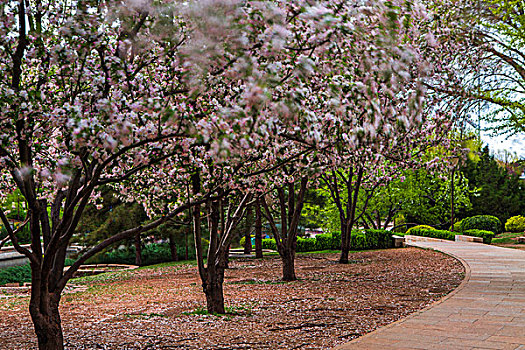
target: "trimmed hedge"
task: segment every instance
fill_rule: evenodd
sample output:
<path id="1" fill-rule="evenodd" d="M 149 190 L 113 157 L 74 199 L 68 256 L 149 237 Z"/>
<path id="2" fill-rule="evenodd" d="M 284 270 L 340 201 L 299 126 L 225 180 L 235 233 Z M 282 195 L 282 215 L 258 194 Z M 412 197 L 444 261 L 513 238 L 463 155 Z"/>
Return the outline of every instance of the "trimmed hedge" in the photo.
<path id="1" fill-rule="evenodd" d="M 407 234 L 418 236 L 434 238 L 449 240 L 455 241 L 455 235 L 456 233 L 444 230 L 429 229 L 421 228 L 416 228 L 415 226 L 409 234 L 407 230 Z"/>
<path id="2" fill-rule="evenodd" d="M 485 244 L 490 244 L 495 235 L 493 232 L 485 230 L 481 230 L 471 229 L 473 230 L 468 230 L 462 233 L 465 235 L 469 236 L 482 237 Z"/>
<path id="3" fill-rule="evenodd" d="M 520 215 L 516 216 L 514 216 L 509 218 L 505 224 L 505 230 L 508 232 L 524 232 L 525 230 L 525 217 Z"/>
<path id="4" fill-rule="evenodd" d="M 341 245 L 341 239 L 340 232 L 338 232 L 334 234 L 320 234 L 315 237 L 316 241 L 316 250 L 320 251 L 327 250 L 336 250 L 340 249 Z"/>
<path id="5" fill-rule="evenodd" d="M 0 286 L 9 283 L 22 283 L 31 282 L 31 268 L 29 263 L 21 266 L 12 266 L 0 269 Z M 65 266 L 69 266 L 73 264 L 74 260 L 70 259 L 66 259 Z"/>
<path id="6" fill-rule="evenodd" d="M 356 250 L 375 249 L 379 249 L 390 248 L 394 246 L 394 242 L 392 236 L 392 232 L 385 230 L 376 230 L 370 229 L 368 230 L 363 230 L 353 231 L 352 234 L 351 248 Z"/>
<path id="7" fill-rule="evenodd" d="M 384 230 L 356 230 L 352 232 L 351 245 L 351 249 L 355 250 L 378 249 L 391 248 L 393 245 L 392 232 Z M 331 234 L 322 234 L 318 235 L 314 238 L 304 238 L 298 237 L 296 251 L 299 252 L 303 252 L 329 250 L 336 250 L 340 249 L 341 243 L 341 236 L 340 232 L 335 232 Z M 276 244 L 274 239 L 262 239 L 262 245 L 263 249 L 277 250 Z"/>
<path id="8" fill-rule="evenodd" d="M 432 229 L 432 230 L 421 228 L 416 228 L 414 227 L 412 231 L 406 234 L 417 236 L 428 237 L 433 238 L 449 240 L 454 241 L 456 234 L 461 234 L 469 236 L 482 237 L 485 244 L 490 244 L 495 234 L 493 232 L 485 230 L 478 230 L 474 229 L 461 232 L 454 232 L 443 230 L 438 230 Z"/>
<path id="9" fill-rule="evenodd" d="M 462 220 L 460 227 L 462 232 L 474 229 L 481 230 L 492 231 L 495 235 L 501 233 L 502 227 L 502 223 L 497 217 L 488 215 L 476 215 L 478 216 L 469 217 Z"/>
<path id="10" fill-rule="evenodd" d="M 31 268 L 29 264 L 19 266 L 13 266 L 0 269 L 0 286 L 8 283 L 20 283 L 31 282 Z"/>

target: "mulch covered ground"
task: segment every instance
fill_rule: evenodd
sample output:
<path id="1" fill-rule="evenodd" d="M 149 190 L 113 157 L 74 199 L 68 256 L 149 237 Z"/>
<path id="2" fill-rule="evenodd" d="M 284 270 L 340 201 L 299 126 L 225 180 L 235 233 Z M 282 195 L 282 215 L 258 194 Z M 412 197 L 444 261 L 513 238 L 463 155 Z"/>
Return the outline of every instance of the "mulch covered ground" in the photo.
<path id="1" fill-rule="evenodd" d="M 438 300 L 455 288 L 463 280 L 464 269 L 458 261 L 440 253 L 412 248 L 354 253 L 348 266 L 336 264 L 337 254 L 298 255 L 296 269 L 299 281 L 284 284 L 280 280 L 281 265 L 278 257 L 262 260 L 234 260 L 226 274 L 225 296 L 230 314 L 222 316 L 202 315 L 206 300 L 197 279 L 196 267 L 185 265 L 101 275 L 91 281 L 83 281 L 89 288 L 64 295 L 61 310 L 67 349 L 328 349 L 404 317 Z M 0 297 L 0 349 L 31 349 L 35 347 L 35 338 L 27 310 L 28 296 Z"/>

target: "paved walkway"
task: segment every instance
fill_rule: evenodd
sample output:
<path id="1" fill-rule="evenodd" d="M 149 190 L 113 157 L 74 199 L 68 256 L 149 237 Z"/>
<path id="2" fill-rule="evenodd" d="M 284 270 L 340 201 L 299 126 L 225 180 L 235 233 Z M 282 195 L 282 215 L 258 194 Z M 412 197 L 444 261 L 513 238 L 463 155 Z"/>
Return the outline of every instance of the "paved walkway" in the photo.
<path id="1" fill-rule="evenodd" d="M 398 350 L 405 349 L 441 349 L 445 350 L 466 349 L 525 349 L 525 251 L 498 247 L 476 243 L 437 241 L 429 241 L 423 242 L 413 242 L 409 245 L 438 250 L 459 258 L 466 267 L 466 278 L 459 287 L 441 301 L 422 311 L 336 348 L 338 350 L 363 349 L 371 350 L 382 349 Z"/>

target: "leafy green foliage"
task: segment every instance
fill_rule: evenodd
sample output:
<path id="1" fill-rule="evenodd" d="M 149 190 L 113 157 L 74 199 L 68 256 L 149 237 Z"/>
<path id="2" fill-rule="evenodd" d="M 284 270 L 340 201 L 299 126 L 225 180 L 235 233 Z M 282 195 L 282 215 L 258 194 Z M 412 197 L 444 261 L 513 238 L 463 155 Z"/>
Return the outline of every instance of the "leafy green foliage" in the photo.
<path id="1" fill-rule="evenodd" d="M 485 244 L 490 244 L 495 234 L 491 231 L 474 229 L 464 231 L 460 233 L 443 230 L 437 230 L 424 225 L 419 225 L 421 226 L 414 227 L 409 230 L 410 232 L 407 231 L 406 235 L 412 235 L 417 236 L 434 238 L 441 239 L 450 240 L 454 241 L 457 234 L 461 234 L 469 236 L 482 237 Z"/>
<path id="2" fill-rule="evenodd" d="M 420 229 L 431 230 L 435 230 L 435 228 L 431 226 L 427 225 L 417 225 L 407 230 L 406 233 L 407 235 L 411 235 L 415 233 L 412 233 Z"/>
<path id="3" fill-rule="evenodd" d="M 92 207 L 84 217 L 77 230 L 78 234 L 76 240 L 83 245 L 91 246 L 95 245 L 104 238 L 110 237 L 122 231 L 136 227 L 143 223 L 147 218 L 146 214 L 142 206 L 136 203 L 123 203 L 111 207 L 107 210 L 93 211 Z"/>
<path id="4" fill-rule="evenodd" d="M 510 173 L 504 168 L 499 165 L 494 156 L 490 155 L 488 147 L 486 147 L 480 152 L 479 161 L 475 161 L 468 159 L 462 171 L 468 179 L 470 191 L 470 200 L 472 204 L 472 209 L 467 212 L 468 216 L 481 215 L 491 215 L 495 216 L 502 222 L 506 222 L 508 218 L 525 213 L 525 185 L 519 179 L 519 175 Z"/>
<path id="5" fill-rule="evenodd" d="M 351 248 L 356 250 L 379 249 L 391 248 L 393 245 L 392 232 L 385 230 L 352 230 Z M 341 236 L 340 232 L 336 231 L 334 233 L 317 235 L 315 238 L 297 238 L 297 252 L 319 251 L 328 250 L 336 250 L 340 249 L 341 243 Z M 275 239 L 263 239 L 263 248 L 276 250 Z"/>
<path id="6" fill-rule="evenodd" d="M 525 217 L 520 215 L 516 216 L 514 216 L 508 219 L 506 223 L 505 224 L 505 230 L 508 232 L 524 232 L 525 230 Z"/>
<path id="7" fill-rule="evenodd" d="M 31 268 L 29 264 L 24 265 L 8 267 L 0 270 L 0 285 L 3 285 L 7 283 L 20 283 L 31 282 Z"/>
<path id="8" fill-rule="evenodd" d="M 393 245 L 392 232 L 385 230 L 356 230 L 352 232 L 351 248 L 356 250 L 377 249 L 391 248 Z"/>
<path id="9" fill-rule="evenodd" d="M 413 228 L 413 229 L 410 233 L 410 235 L 426 237 L 441 239 L 450 240 L 454 241 L 456 233 L 444 230 L 440 230 L 423 228 Z"/>
<path id="10" fill-rule="evenodd" d="M 484 109 L 490 112 L 482 116 L 490 122 L 491 128 L 500 134 L 507 135 L 522 134 L 525 130 L 525 101 L 523 97 L 523 86 L 525 78 L 523 71 L 524 66 L 522 58 L 525 46 L 525 18 L 524 14 L 525 6 L 523 0 L 488 0 L 480 3 L 485 9 L 477 10 L 475 18 L 477 23 L 471 27 L 479 26 L 484 33 L 489 33 L 489 35 L 476 35 L 476 46 L 485 52 L 472 51 L 476 61 L 481 57 L 481 61 L 473 63 L 478 65 L 473 77 L 469 76 L 468 81 L 476 80 L 478 84 L 470 84 L 472 90 L 467 92 L 471 96 L 477 96 L 478 102 L 490 105 Z M 493 71 L 493 67 L 498 67 L 498 72 Z"/>
<path id="11" fill-rule="evenodd" d="M 24 265 L 18 266 L 13 266 L 0 269 L 0 286 L 9 283 L 26 283 L 31 282 L 31 268 L 29 263 Z M 70 259 L 66 259 L 65 266 L 69 266 L 73 264 L 74 260 Z"/>
<path id="12" fill-rule="evenodd" d="M 452 227 L 454 232 L 461 232 L 461 228 L 462 220 L 455 222 Z"/>
<path id="13" fill-rule="evenodd" d="M 495 235 L 494 232 L 485 230 L 470 229 L 472 230 L 467 230 L 462 234 L 469 236 L 482 237 L 485 244 L 490 244 Z"/>
<path id="14" fill-rule="evenodd" d="M 501 233 L 502 227 L 501 221 L 497 217 L 489 215 L 478 215 L 476 216 L 470 217 L 463 219 L 460 226 L 461 228 L 461 232 L 465 232 L 473 229 L 490 231 L 496 234 Z"/>
<path id="15" fill-rule="evenodd" d="M 29 225 L 27 224 L 25 227 L 20 230 L 17 234 L 18 242 L 21 244 L 27 244 L 31 242 Z M 0 225 L 0 240 L 4 238 L 8 235 L 7 232 L 6 228 L 4 226 Z M 15 230 L 18 226 L 17 222 L 14 226 Z M 10 241 L 5 245 L 11 245 Z"/>
<path id="16" fill-rule="evenodd" d="M 407 223 L 413 223 L 431 225 L 435 226 L 450 222 L 451 208 L 451 188 L 450 173 L 446 174 L 433 174 L 424 170 L 407 173 L 406 180 L 397 184 L 399 191 L 397 195 L 401 204 L 401 211 L 404 215 Z M 469 197 L 468 181 L 460 172 L 456 172 L 454 178 L 454 204 L 456 215 L 460 217 L 470 209 L 471 205 Z"/>
<path id="17" fill-rule="evenodd" d="M 394 227 L 393 232 L 405 233 L 407 230 L 406 224 L 406 220 L 405 216 L 401 213 L 398 213 L 396 217 L 394 219 Z"/>
<path id="18" fill-rule="evenodd" d="M 335 250 L 340 249 L 341 245 L 341 236 L 340 231 L 337 231 L 333 233 L 324 234 L 320 234 L 315 237 L 316 241 L 316 250 Z"/>

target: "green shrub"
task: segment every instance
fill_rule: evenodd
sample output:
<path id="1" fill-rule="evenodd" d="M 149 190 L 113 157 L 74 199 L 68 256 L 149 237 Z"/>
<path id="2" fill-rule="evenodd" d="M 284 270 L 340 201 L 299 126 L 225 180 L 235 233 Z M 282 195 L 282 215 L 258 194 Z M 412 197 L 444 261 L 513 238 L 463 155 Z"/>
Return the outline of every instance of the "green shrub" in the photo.
<path id="1" fill-rule="evenodd" d="M 417 225 L 407 230 L 406 233 L 408 235 L 413 235 L 414 230 L 424 229 L 427 230 L 434 230 L 436 229 L 431 226 L 427 225 Z"/>
<path id="2" fill-rule="evenodd" d="M 451 240 L 455 240 L 455 235 L 456 233 L 444 230 L 428 229 L 422 228 L 418 228 L 414 227 L 410 233 L 410 235 L 426 237 L 441 239 Z"/>
<path id="3" fill-rule="evenodd" d="M 393 245 L 392 232 L 384 230 L 356 230 L 352 232 L 351 245 L 351 249 L 358 250 L 391 248 Z M 329 250 L 335 250 L 340 249 L 341 243 L 341 233 L 337 231 L 329 234 L 322 234 L 318 235 L 314 238 L 298 238 L 296 252 L 303 252 Z M 273 239 L 263 239 L 263 248 L 268 249 L 277 250 L 275 240 Z"/>
<path id="4" fill-rule="evenodd" d="M 315 250 L 321 251 L 326 250 L 335 250 L 340 249 L 341 245 L 341 240 L 340 235 L 328 234 L 320 234 L 315 237 L 316 243 Z"/>
<path id="5" fill-rule="evenodd" d="M 525 231 L 525 217 L 518 215 L 519 216 L 514 216 L 508 219 L 506 223 L 505 224 L 505 230 L 508 232 L 521 232 Z"/>
<path id="6" fill-rule="evenodd" d="M 239 243 L 241 247 L 245 247 L 244 246 L 246 239 L 244 235 L 240 240 L 240 241 Z"/>
<path id="7" fill-rule="evenodd" d="M 497 217 L 488 215 L 479 215 L 477 216 L 469 217 L 462 220 L 460 227 L 461 227 L 461 232 L 464 232 L 468 230 L 474 229 L 491 231 L 495 234 L 501 233 L 502 227 L 501 221 Z"/>
<path id="8" fill-rule="evenodd" d="M 367 230 L 356 230 L 352 232 L 351 248 L 356 250 L 375 249 L 381 249 L 394 247 L 393 246 L 392 232 L 385 230 L 376 230 L 371 229 Z"/>
<path id="9" fill-rule="evenodd" d="M 302 238 L 298 237 L 297 240 L 297 244 L 296 251 L 299 252 L 306 252 L 318 250 L 316 248 L 316 239 L 314 238 Z"/>
<path id="10" fill-rule="evenodd" d="M 31 243 L 31 237 L 29 225 L 25 225 L 17 234 L 18 243 L 21 244 L 27 244 Z M 5 238 L 8 235 L 7 230 L 4 226 L 0 225 L 0 240 Z M 14 224 L 16 230 L 17 227 L 18 228 L 19 223 Z M 12 245 L 10 242 L 6 245 L 8 246 Z"/>
<path id="11" fill-rule="evenodd" d="M 473 230 L 468 230 L 462 233 L 465 235 L 469 236 L 482 237 L 485 244 L 490 244 L 492 240 L 495 235 L 493 232 L 485 230 L 481 230 L 471 229 Z"/>
<path id="12" fill-rule="evenodd" d="M 0 269 L 0 285 L 3 285 L 7 283 L 20 283 L 31 282 L 31 268 L 29 264 L 21 266 L 13 266 Z"/>
<path id="13" fill-rule="evenodd" d="M 277 248 L 276 244 L 275 239 L 265 238 L 267 239 L 262 239 L 262 248 L 265 249 L 273 250 L 277 250 Z"/>

